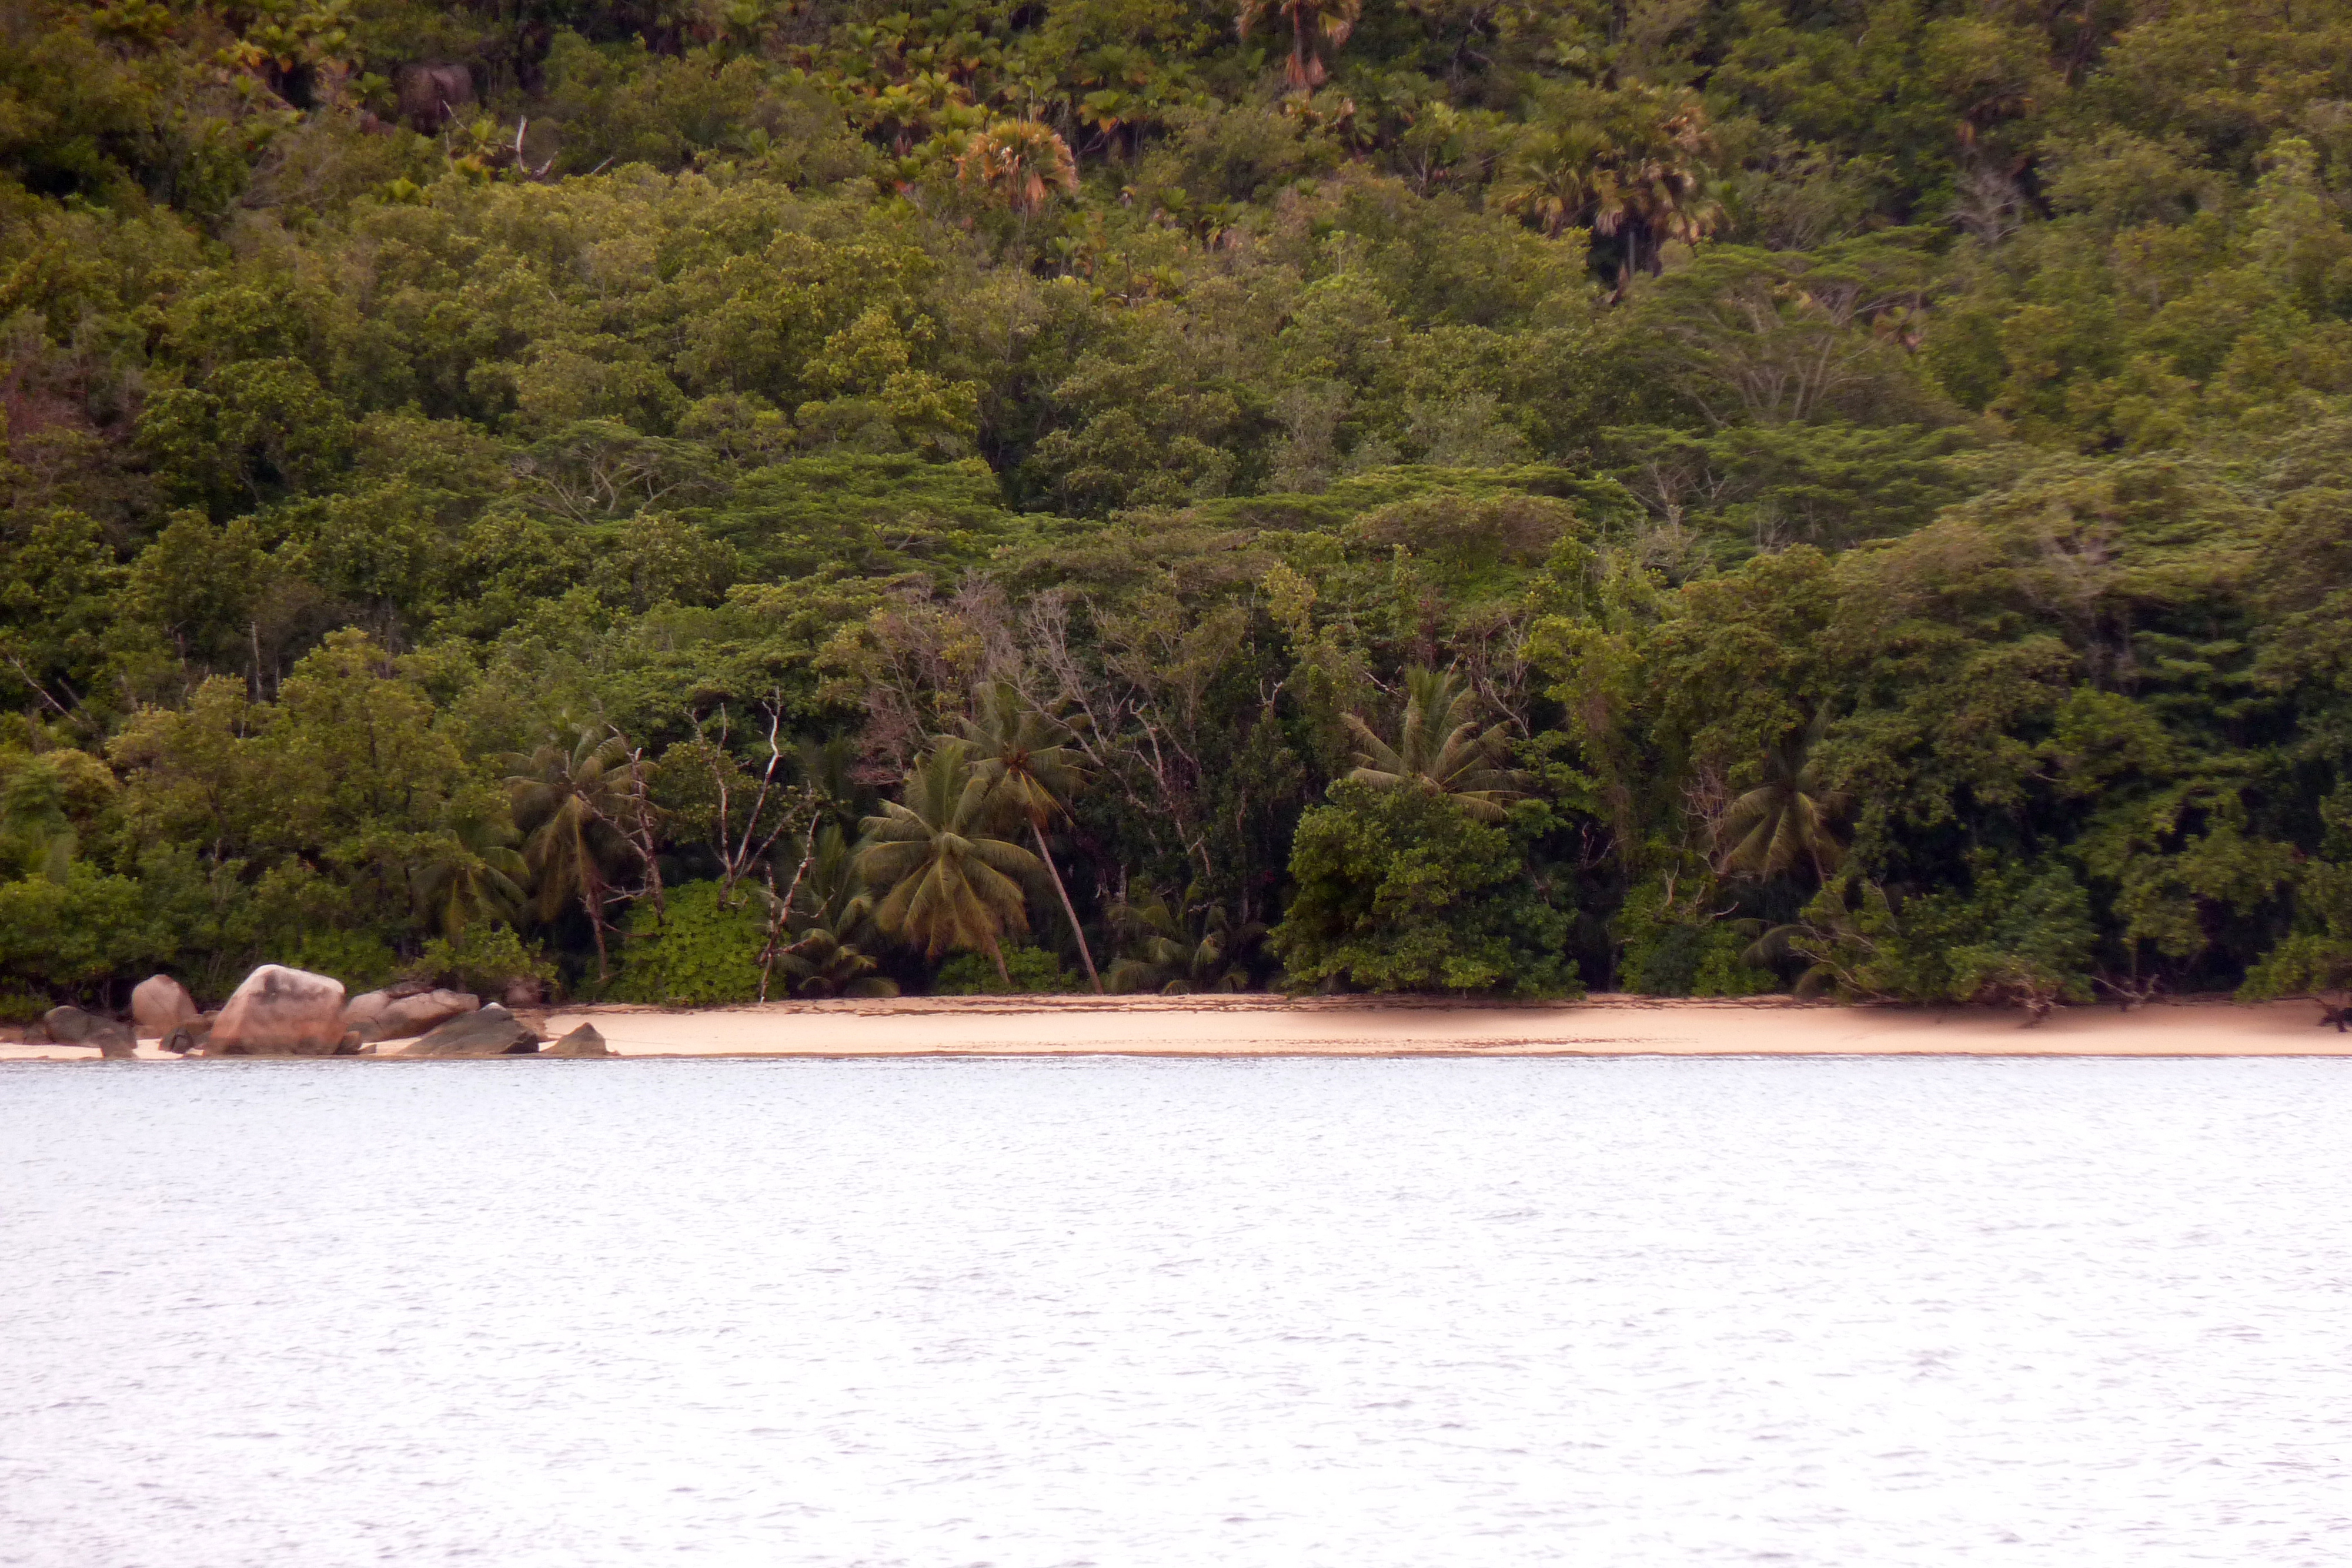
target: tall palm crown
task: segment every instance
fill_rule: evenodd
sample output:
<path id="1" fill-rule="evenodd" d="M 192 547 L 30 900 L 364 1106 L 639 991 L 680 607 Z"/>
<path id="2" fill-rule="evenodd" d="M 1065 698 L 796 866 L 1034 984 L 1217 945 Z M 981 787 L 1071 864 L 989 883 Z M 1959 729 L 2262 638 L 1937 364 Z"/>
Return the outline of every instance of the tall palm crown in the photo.
<path id="1" fill-rule="evenodd" d="M 1728 845 L 1722 861 L 1727 871 L 1750 877 L 1769 877 L 1810 862 L 1818 877 L 1826 877 L 1843 855 L 1832 824 L 1846 807 L 1848 797 L 1822 788 L 1811 754 L 1825 726 L 1819 718 L 1804 731 L 1783 738 L 1767 752 L 1763 781 L 1734 800 L 1718 824 L 1719 841 Z"/>
<path id="2" fill-rule="evenodd" d="M 1285 72 L 1293 89 L 1307 92 L 1328 79 L 1328 72 L 1322 57 L 1326 46 L 1334 52 L 1345 43 L 1361 16 L 1363 0 L 1240 0 L 1236 31 L 1244 37 L 1271 15 L 1279 15 L 1291 28 L 1292 47 Z"/>
<path id="3" fill-rule="evenodd" d="M 1555 238 L 1584 219 L 1601 195 L 1599 183 L 1608 177 L 1601 164 L 1611 150 L 1606 135 L 1594 127 L 1574 122 L 1541 134 L 1507 168 L 1499 203 L 1506 212 L 1535 220 L 1547 236 Z"/>
<path id="4" fill-rule="evenodd" d="M 1076 914 L 1045 841 L 1045 827 L 1068 816 L 1068 803 L 1087 778 L 1078 751 L 1069 744 L 1070 729 L 1061 719 L 1024 702 L 1010 685 L 997 682 L 979 691 L 975 715 L 959 723 L 977 776 L 987 782 L 992 808 L 1028 825 L 1039 860 L 1052 882 L 1076 941 L 1085 971 L 1098 992 L 1103 986 Z"/>
<path id="5" fill-rule="evenodd" d="M 872 915 L 878 927 L 922 947 L 932 959 L 950 947 L 987 951 L 1010 987 L 998 939 L 1004 931 L 1026 932 L 1024 879 L 1043 869 L 1031 852 L 990 832 L 994 810 L 990 781 L 975 771 L 964 743 L 946 740 L 933 748 L 907 773 L 903 802 L 885 802 L 880 813 L 863 820 L 866 841 L 856 858 L 857 872 L 867 886 L 885 891 Z"/>
<path id="6" fill-rule="evenodd" d="M 1047 126 L 1034 120 L 1005 120 L 973 133 L 955 162 L 959 180 L 997 197 L 1014 214 L 1026 218 L 1042 210 L 1052 190 L 1072 194 L 1079 188 L 1076 162 L 1066 143 Z"/>
<path id="7" fill-rule="evenodd" d="M 1507 805 L 1522 792 L 1526 776 L 1505 767 L 1509 747 L 1507 727 L 1497 724 L 1480 729 L 1475 695 L 1457 673 L 1414 669 L 1407 673 L 1408 701 L 1398 742 L 1392 748 L 1356 715 L 1346 715 L 1346 722 L 1360 746 L 1349 779 L 1384 789 L 1411 783 L 1449 796 L 1475 820 L 1496 823 L 1505 819 Z"/>
<path id="8" fill-rule="evenodd" d="M 1498 197 L 1505 209 L 1533 220 L 1555 238 L 1570 227 L 1588 224 L 1595 235 L 1614 242 L 1621 256 L 1616 283 L 1621 295 L 1635 272 L 1659 273 L 1665 242 L 1698 243 L 1721 225 L 1723 212 L 1706 192 L 1715 146 L 1701 102 L 1686 92 L 1633 85 L 1611 93 L 1579 89 L 1562 96 L 1507 169 Z"/>

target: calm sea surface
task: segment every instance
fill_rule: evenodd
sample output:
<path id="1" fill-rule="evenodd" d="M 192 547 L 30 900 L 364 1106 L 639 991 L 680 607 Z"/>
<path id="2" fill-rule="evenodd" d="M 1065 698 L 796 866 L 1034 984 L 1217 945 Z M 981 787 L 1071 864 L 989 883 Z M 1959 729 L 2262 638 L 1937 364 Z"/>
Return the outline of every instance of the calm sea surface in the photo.
<path id="1" fill-rule="evenodd" d="M 2352 1061 L 1072 1061 L 28 1064 L 0 1067 L 0 1563 L 50 1568 L 307 1568 L 461 1562 L 511 1568 L 663 1563 L 1152 1568 L 1421 1568 L 1424 1565 L 2341 1564 L 2352 1558 Z"/>

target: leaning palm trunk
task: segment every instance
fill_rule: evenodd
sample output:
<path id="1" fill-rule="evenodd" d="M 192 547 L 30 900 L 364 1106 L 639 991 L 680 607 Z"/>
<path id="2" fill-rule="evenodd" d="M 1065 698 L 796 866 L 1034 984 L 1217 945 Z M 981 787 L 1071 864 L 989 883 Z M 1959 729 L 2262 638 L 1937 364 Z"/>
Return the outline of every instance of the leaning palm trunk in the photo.
<path id="1" fill-rule="evenodd" d="M 1077 946 L 1082 965 L 1096 993 L 1104 994 L 1104 985 L 1096 967 L 1079 919 L 1049 852 L 1040 825 L 1033 820 L 1031 824 L 1040 857 L 1052 881 Z"/>

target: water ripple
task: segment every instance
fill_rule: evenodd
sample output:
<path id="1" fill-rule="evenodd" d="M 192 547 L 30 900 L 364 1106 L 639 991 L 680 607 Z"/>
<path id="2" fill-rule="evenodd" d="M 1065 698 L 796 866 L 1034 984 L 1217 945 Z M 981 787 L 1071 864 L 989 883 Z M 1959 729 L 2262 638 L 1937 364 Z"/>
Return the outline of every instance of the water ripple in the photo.
<path id="1" fill-rule="evenodd" d="M 0 1065 L 0 1565 L 13 1568 L 318 1568 L 445 1561 L 569 1568 L 666 1562 L 919 1568 L 1369 1568 L 1533 1564 L 2336 1564 L 2352 1553 L 2352 1063 L 2315 1061 L 943 1061 L 202 1064 L 128 1072 Z"/>

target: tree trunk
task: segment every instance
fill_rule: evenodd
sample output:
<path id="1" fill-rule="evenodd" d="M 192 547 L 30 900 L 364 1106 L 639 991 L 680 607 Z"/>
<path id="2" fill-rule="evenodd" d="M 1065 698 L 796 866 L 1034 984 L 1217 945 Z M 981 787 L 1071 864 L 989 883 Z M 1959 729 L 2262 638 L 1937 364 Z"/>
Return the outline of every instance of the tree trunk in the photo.
<path id="1" fill-rule="evenodd" d="M 992 958 L 1008 994 L 1013 990 L 1009 972 L 995 936 L 992 933 L 986 938 L 986 950 Z"/>
<path id="2" fill-rule="evenodd" d="M 598 977 L 600 988 L 609 980 L 608 956 L 601 909 L 602 902 L 602 887 L 593 882 L 583 893 L 583 904 L 589 915 L 598 959 Z"/>
<path id="3" fill-rule="evenodd" d="M 772 969 L 782 936 L 789 934 L 789 920 L 792 904 L 814 860 L 814 841 L 817 829 L 817 820 L 813 814 L 804 839 L 803 852 L 789 889 L 772 908 L 770 925 L 761 956 L 761 976 L 758 999 L 762 1005 L 767 1001 Z M 772 860 L 768 866 L 768 884 L 771 896 L 774 894 L 773 863 Z"/>
<path id="4" fill-rule="evenodd" d="M 1069 896 L 1048 850 L 1040 827 L 1034 820 L 1032 825 L 1039 853 L 1054 883 L 1079 950 L 1082 965 L 1097 994 L 1103 994 L 1104 988 L 1090 953 L 1089 947 Z"/>

